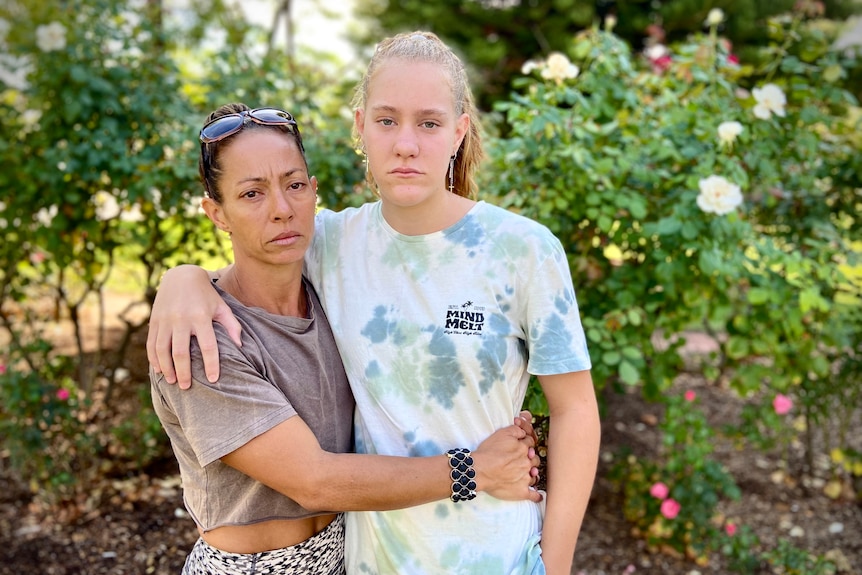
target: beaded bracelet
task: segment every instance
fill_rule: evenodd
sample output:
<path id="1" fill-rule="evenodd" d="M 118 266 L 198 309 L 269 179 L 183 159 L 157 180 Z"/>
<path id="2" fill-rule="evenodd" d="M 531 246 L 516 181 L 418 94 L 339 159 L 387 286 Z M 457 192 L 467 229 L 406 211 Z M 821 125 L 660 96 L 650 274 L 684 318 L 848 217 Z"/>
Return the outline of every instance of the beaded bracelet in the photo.
<path id="1" fill-rule="evenodd" d="M 470 450 L 463 448 L 449 450 L 446 454 L 451 468 L 450 477 L 452 480 L 450 499 L 454 502 L 466 501 L 474 499 L 476 495 L 475 471 L 473 467 L 473 461 Z"/>

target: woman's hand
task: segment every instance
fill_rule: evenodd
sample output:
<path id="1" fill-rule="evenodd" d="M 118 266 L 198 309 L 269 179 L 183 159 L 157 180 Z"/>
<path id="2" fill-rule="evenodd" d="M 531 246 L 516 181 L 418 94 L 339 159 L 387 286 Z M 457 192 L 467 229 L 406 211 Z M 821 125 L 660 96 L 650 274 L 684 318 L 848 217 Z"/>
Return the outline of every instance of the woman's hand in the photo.
<path id="1" fill-rule="evenodd" d="M 506 500 L 520 500 L 527 499 L 537 502 L 542 501 L 542 494 L 533 488 L 538 478 L 537 469 L 539 462 L 532 437 L 523 428 L 524 422 L 522 421 L 497 431 L 480 444 L 473 454 L 476 482 L 479 489 L 499 499 Z"/>
<path id="2" fill-rule="evenodd" d="M 201 350 L 207 379 L 211 382 L 217 382 L 219 375 L 218 349 L 212 322 L 217 321 L 225 327 L 232 340 L 239 346 L 241 327 L 229 307 L 212 287 L 209 272 L 197 266 L 183 265 L 172 269 L 165 273 L 152 307 L 147 340 L 147 356 L 156 373 L 163 373 L 169 383 L 178 382 L 181 388 L 186 389 L 191 386 L 190 341 L 192 336 L 196 337 Z"/>

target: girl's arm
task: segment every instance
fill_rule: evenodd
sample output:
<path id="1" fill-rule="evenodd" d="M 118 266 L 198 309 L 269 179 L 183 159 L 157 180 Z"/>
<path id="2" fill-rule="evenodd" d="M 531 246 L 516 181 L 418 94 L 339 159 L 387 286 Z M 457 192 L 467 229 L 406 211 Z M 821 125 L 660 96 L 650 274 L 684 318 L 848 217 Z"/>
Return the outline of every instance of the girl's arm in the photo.
<path id="1" fill-rule="evenodd" d="M 181 388 L 186 389 L 191 385 L 190 342 L 192 336 L 196 337 L 202 353 L 207 379 L 211 382 L 217 381 L 219 376 L 219 361 L 217 344 L 212 322 L 219 322 L 225 327 L 232 340 L 239 346 L 241 327 L 229 307 L 213 288 L 211 280 L 220 276 L 227 268 L 214 272 L 208 272 L 202 268 L 192 265 L 181 265 L 167 271 L 162 280 L 152 307 L 147 342 L 147 356 L 156 373 L 162 373 L 169 383 L 178 382 Z"/>
<path id="2" fill-rule="evenodd" d="M 548 440 L 546 513 L 542 535 L 542 555 L 548 575 L 569 575 L 572 571 L 572 564 L 577 540 L 594 482 L 597 466 L 601 432 L 597 401 L 590 372 L 586 370 L 538 377 L 548 402 L 550 427 Z"/>

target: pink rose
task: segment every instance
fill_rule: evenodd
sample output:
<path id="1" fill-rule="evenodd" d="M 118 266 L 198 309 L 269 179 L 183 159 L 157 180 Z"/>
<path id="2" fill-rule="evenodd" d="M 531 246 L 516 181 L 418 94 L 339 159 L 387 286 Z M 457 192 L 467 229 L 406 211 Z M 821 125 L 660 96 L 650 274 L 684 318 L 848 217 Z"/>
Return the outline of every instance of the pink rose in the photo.
<path id="1" fill-rule="evenodd" d="M 789 412 L 793 407 L 793 403 L 792 399 L 784 395 L 779 393 L 773 400 L 773 406 L 775 413 L 779 415 L 783 415 Z"/>
<path id="2" fill-rule="evenodd" d="M 662 502 L 660 509 L 661 514 L 666 518 L 671 520 L 675 518 L 678 514 L 682 506 L 675 500 L 671 498 L 672 499 L 667 499 Z"/>
<path id="3" fill-rule="evenodd" d="M 692 390 L 687 390 L 684 395 L 685 400 L 688 402 L 692 402 L 694 401 L 696 397 L 696 393 Z"/>
<path id="4" fill-rule="evenodd" d="M 728 536 L 734 536 L 737 530 L 737 526 L 733 523 L 729 522 L 725 525 L 725 531 Z"/>
<path id="5" fill-rule="evenodd" d="M 5 374 L 7 369 L 5 364 L 0 364 L 0 375 L 1 375 Z"/>
<path id="6" fill-rule="evenodd" d="M 654 73 L 659 74 L 667 70 L 672 64 L 672 57 L 669 55 L 664 55 L 652 60 L 652 67 Z"/>
<path id="7" fill-rule="evenodd" d="M 57 390 L 56 395 L 57 399 L 63 401 L 67 400 L 70 396 L 69 390 L 62 388 Z"/>
<path id="8" fill-rule="evenodd" d="M 650 489 L 650 495 L 658 499 L 663 500 L 668 496 L 669 490 L 666 484 L 660 482 L 656 482 Z"/>

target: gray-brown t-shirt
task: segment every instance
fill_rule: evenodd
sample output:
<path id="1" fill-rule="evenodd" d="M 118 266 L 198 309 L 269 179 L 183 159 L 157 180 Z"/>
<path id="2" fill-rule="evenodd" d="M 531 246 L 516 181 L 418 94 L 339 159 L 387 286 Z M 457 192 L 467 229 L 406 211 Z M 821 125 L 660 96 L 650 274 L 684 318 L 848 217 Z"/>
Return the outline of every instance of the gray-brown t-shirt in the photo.
<path id="1" fill-rule="evenodd" d="M 271 314 L 259 308 L 246 307 L 221 289 L 217 289 L 242 325 L 242 348 L 237 348 L 220 324 L 214 324 L 219 349 L 220 377 L 216 384 L 207 383 L 199 347 L 194 339 L 191 354 L 193 385 L 185 391 L 149 370 L 154 408 L 169 437 L 180 468 L 186 507 L 198 526 L 206 531 L 225 525 L 245 525 L 273 519 L 296 519 L 325 513 L 304 508 L 294 501 L 221 462 L 221 458 L 294 415 L 299 415 L 314 433 L 323 449 L 332 452 L 352 452 L 352 421 L 354 401 L 329 324 L 313 288 L 304 282 L 309 297 L 310 319 Z"/>

